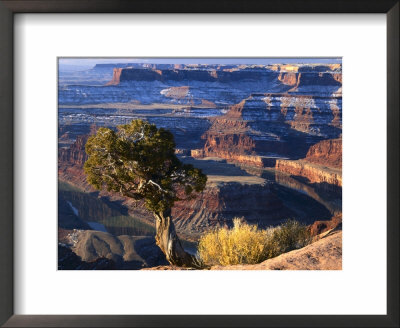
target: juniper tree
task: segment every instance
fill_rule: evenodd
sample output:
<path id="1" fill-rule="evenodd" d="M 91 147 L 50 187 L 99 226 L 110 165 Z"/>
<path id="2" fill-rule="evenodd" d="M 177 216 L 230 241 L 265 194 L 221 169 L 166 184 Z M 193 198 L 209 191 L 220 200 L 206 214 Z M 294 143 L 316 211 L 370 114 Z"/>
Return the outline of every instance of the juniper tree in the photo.
<path id="1" fill-rule="evenodd" d="M 192 267 L 199 267 L 200 265 L 196 258 L 184 250 L 175 230 L 171 215 L 171 209 L 176 201 L 192 199 L 196 194 L 204 189 L 207 178 L 200 170 L 188 164 L 183 164 L 175 154 L 175 142 L 171 132 L 141 120 L 134 120 L 129 124 L 117 126 L 116 131 L 106 128 L 100 128 L 97 133 L 89 138 L 86 144 L 86 151 L 88 158 L 84 165 L 84 169 L 89 183 L 99 190 L 104 189 L 122 194 L 124 196 L 143 201 L 147 209 L 153 213 L 156 221 L 156 242 L 170 263 L 174 265 Z"/>

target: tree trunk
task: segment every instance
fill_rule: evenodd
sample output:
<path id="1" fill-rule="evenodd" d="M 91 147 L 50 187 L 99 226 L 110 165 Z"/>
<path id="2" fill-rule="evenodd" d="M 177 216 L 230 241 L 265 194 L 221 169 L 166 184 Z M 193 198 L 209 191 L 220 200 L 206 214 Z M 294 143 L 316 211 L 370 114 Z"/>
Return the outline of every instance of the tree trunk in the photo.
<path id="1" fill-rule="evenodd" d="M 194 256 L 188 253 L 184 250 L 178 237 L 176 233 L 175 228 L 170 215 L 171 211 L 169 210 L 163 213 L 155 213 L 156 221 L 156 243 L 160 248 L 165 255 L 169 263 L 173 265 L 184 267 L 202 268 L 203 267 L 199 260 Z"/>

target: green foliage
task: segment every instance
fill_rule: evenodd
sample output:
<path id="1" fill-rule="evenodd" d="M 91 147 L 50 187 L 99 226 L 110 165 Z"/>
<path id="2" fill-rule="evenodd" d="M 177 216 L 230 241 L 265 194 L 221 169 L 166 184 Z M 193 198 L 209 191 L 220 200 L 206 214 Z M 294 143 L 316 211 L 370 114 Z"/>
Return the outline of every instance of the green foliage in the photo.
<path id="1" fill-rule="evenodd" d="M 272 238 L 273 241 L 276 246 L 276 253 L 280 254 L 296 249 L 301 248 L 307 245 L 311 242 L 311 235 L 309 230 L 307 226 L 295 220 L 288 220 L 274 230 Z"/>
<path id="2" fill-rule="evenodd" d="M 85 162 L 84 169 L 89 183 L 99 190 L 104 188 L 110 191 L 118 192 L 128 197 L 138 200 L 144 200 L 146 207 L 154 213 L 162 213 L 170 209 L 177 200 L 192 198 L 195 192 L 201 192 L 205 186 L 207 178 L 202 172 L 191 165 L 181 163 L 175 154 L 175 145 L 173 135 L 168 131 L 162 128 L 158 129 L 155 125 L 141 120 L 134 120 L 129 124 L 117 126 L 117 132 L 107 128 L 100 128 L 95 135 L 89 138 L 86 144 L 86 151 L 89 159 Z"/>
<path id="3" fill-rule="evenodd" d="M 255 226 L 242 223 L 240 219 L 234 219 L 234 226 L 232 229 L 220 228 L 203 235 L 199 241 L 198 252 L 201 260 L 208 265 L 218 265 L 255 264 L 289 251 L 295 249 L 303 247 L 311 242 L 311 238 L 307 226 L 293 220 L 288 220 L 280 226 L 263 230 L 259 229 Z"/>

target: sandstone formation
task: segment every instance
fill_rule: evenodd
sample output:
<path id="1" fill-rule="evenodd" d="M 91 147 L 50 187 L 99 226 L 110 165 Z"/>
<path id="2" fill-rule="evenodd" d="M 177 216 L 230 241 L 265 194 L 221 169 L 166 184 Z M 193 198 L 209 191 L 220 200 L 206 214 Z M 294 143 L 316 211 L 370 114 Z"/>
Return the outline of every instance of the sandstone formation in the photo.
<path id="1" fill-rule="evenodd" d="M 87 141 L 89 137 L 88 135 L 82 135 L 77 137 L 76 141 L 68 148 L 59 148 L 58 161 L 64 164 L 70 164 L 74 165 L 83 166 L 83 165 L 87 159 L 87 156 L 85 150 L 85 146 Z"/>
<path id="2" fill-rule="evenodd" d="M 340 138 L 338 139 L 324 140 L 310 147 L 306 155 L 305 160 L 309 162 L 314 163 L 320 164 L 341 169 L 342 167 L 342 139 Z"/>
<path id="3" fill-rule="evenodd" d="M 122 68 L 114 68 L 113 71 L 113 76 L 111 81 L 106 84 L 107 85 L 115 85 L 119 84 L 122 71 Z"/>
<path id="4" fill-rule="evenodd" d="M 79 134 L 87 134 L 85 126 L 94 122 L 100 125 L 113 126 L 124 123 L 134 118 L 142 118 L 171 131 L 174 135 L 178 148 L 193 149 L 202 149 L 205 145 L 206 156 L 221 156 L 252 165 L 254 158 L 233 158 L 238 155 L 276 157 L 303 158 L 310 146 L 321 140 L 338 138 L 341 133 L 341 64 L 324 65 L 288 64 L 266 65 L 151 64 L 147 63 L 132 63 L 130 64 L 99 64 L 92 70 L 94 75 L 107 70 L 113 74 L 109 84 L 103 87 L 79 85 L 64 86 L 59 90 L 60 114 L 60 129 L 65 137 L 61 142 L 65 146 Z M 256 165 L 261 165 L 258 157 Z"/>
<path id="5" fill-rule="evenodd" d="M 342 84 L 342 73 L 332 73 L 332 77 L 338 82 L 341 84 Z"/>
<path id="6" fill-rule="evenodd" d="M 66 165 L 76 165 L 79 167 L 83 166 L 84 162 L 88 159 L 85 150 L 85 146 L 87 141 L 90 136 L 96 133 L 98 127 L 93 124 L 88 128 L 88 134 L 81 134 L 77 135 L 75 140 L 71 143 L 66 146 L 60 147 L 59 144 L 58 153 L 58 158 L 59 164 Z M 65 133 L 59 138 L 63 139 L 66 133 Z"/>
<path id="7" fill-rule="evenodd" d="M 282 212 L 284 209 L 280 200 L 272 194 L 267 184 L 258 184 L 244 176 L 243 179 L 237 179 L 237 182 L 223 182 L 221 177 L 217 182 L 211 181 L 207 186 L 206 190 L 195 199 L 190 201 L 181 202 L 177 202 L 173 208 L 172 214 L 175 219 L 175 224 L 178 229 L 187 230 L 191 230 L 196 233 L 208 230 L 213 227 L 218 226 L 232 226 L 232 219 L 236 217 L 244 217 L 247 222 L 256 223 L 260 226 L 268 226 L 273 224 L 282 220 Z"/>
<path id="8" fill-rule="evenodd" d="M 311 236 L 317 236 L 323 233 L 334 230 L 341 230 L 342 228 L 342 214 L 340 214 L 333 216 L 330 220 L 320 221 L 316 221 L 311 225 L 310 226 L 310 230 Z"/>
<path id="9" fill-rule="evenodd" d="M 71 230 L 62 240 L 64 244 L 70 247 L 71 251 L 77 255 L 83 262 L 90 263 L 97 262 L 103 259 L 112 261 L 115 269 L 139 269 L 144 267 L 148 267 L 166 264 L 168 263 L 160 249 L 155 245 L 155 241 L 153 237 L 139 236 L 115 236 L 105 232 L 85 230 Z"/>
<path id="10" fill-rule="evenodd" d="M 264 170 L 271 168 L 283 171 L 285 176 L 303 176 L 311 183 L 341 185 L 341 147 L 339 139 L 342 131 L 342 121 L 341 64 L 323 65 L 284 64 L 280 65 L 248 65 L 166 64 L 133 63 L 129 64 L 99 64 L 80 81 L 91 81 L 87 84 L 59 84 L 59 178 L 89 192 L 95 191 L 87 184 L 83 168 L 86 157 L 84 148 L 92 123 L 113 128 L 137 118 L 143 119 L 169 130 L 174 134 L 178 154 L 181 159 L 200 160 L 193 165 L 200 165 L 210 179 L 205 190 L 197 199 L 184 203 L 179 201 L 173 209 L 173 216 L 179 233 L 193 236 L 216 225 L 230 225 L 232 217 L 240 215 L 245 216 L 247 220 L 264 225 L 276 224 L 292 214 L 274 194 L 275 190 L 262 178 Z M 99 195 L 130 211 L 129 215 L 139 217 L 147 222 L 154 222 L 154 218 L 141 203 L 102 191 Z M 261 171 L 259 177 L 238 171 L 221 159 Z M 66 228 L 76 227 L 79 223 L 66 207 L 64 222 Z M 92 85 L 94 80 L 108 73 L 108 83 Z M 312 198 L 321 201 L 316 193 Z"/>
<path id="11" fill-rule="evenodd" d="M 341 123 L 339 107 L 332 108 L 331 96 L 325 98 L 302 95 L 282 94 L 264 94 L 262 95 L 253 95 L 237 104 L 230 107 L 225 115 L 211 118 L 212 126 L 201 136 L 205 141 L 203 152 L 195 150 L 192 155 L 199 157 L 219 157 L 239 163 L 263 167 L 267 167 L 275 164 L 274 157 L 304 157 L 310 146 L 324 138 L 337 137 L 342 133 L 340 129 Z M 337 144 L 333 142 L 332 147 Z"/>
<path id="12" fill-rule="evenodd" d="M 306 178 L 311 183 L 328 184 L 340 187 L 342 186 L 342 139 L 338 138 L 339 139 L 324 140 L 310 147 L 304 159 L 295 161 L 291 160 L 286 160 L 280 159 L 276 161 L 275 167 L 277 171 L 281 171 L 294 176 L 298 176 Z"/>
<path id="13" fill-rule="evenodd" d="M 274 167 L 276 162 L 276 158 L 269 157 L 265 156 L 261 156 L 240 154 L 224 150 L 207 152 L 203 149 L 192 149 L 190 155 L 194 158 L 217 157 L 225 159 L 231 162 L 233 162 L 251 166 L 264 168 L 265 167 Z"/>
<path id="14" fill-rule="evenodd" d="M 303 248 L 285 253 L 258 264 L 237 265 L 225 266 L 214 266 L 209 269 L 214 270 L 342 270 L 342 231 L 336 230 L 321 235 L 320 239 L 313 243 Z M 145 270 L 181 270 L 180 268 L 169 266 L 158 266 L 150 268 L 146 268 Z"/>
<path id="15" fill-rule="evenodd" d="M 218 266 L 211 267 L 212 270 L 342 270 L 342 231 L 334 231 L 323 238 L 303 248 L 286 253 L 265 261 L 259 264 L 251 265 Z"/>
<path id="16" fill-rule="evenodd" d="M 177 202 L 171 211 L 177 230 L 185 235 L 190 233 L 192 238 L 197 238 L 200 232 L 210 229 L 216 226 L 226 225 L 231 226 L 233 217 L 242 216 L 251 222 L 258 223 L 261 227 L 279 223 L 291 214 L 283 205 L 281 201 L 272 193 L 269 186 L 264 179 L 250 175 L 234 165 L 220 162 L 215 159 L 193 160 L 186 158 L 183 162 L 192 164 L 196 167 L 201 168 L 208 176 L 208 182 L 205 190 L 195 199 L 183 202 Z M 81 159 L 85 157 L 85 144 L 81 141 L 88 137 L 81 137 L 76 143 L 72 144 L 69 150 L 65 150 L 59 160 L 59 179 L 70 183 L 84 190 L 94 192 L 93 188 L 86 182 L 86 177 L 83 171 L 83 163 Z M 154 223 L 154 216 L 146 210 L 143 204 L 113 193 L 102 191 L 100 194 L 126 207 L 132 216 L 139 217 L 148 222 Z M 87 209 L 95 212 L 99 205 L 91 204 Z M 84 203 L 86 199 L 73 199 L 74 204 Z M 184 155 L 186 151 L 177 149 L 177 153 Z M 88 212 L 86 216 L 96 218 Z M 111 217 L 119 214 L 110 212 Z M 73 226 L 65 226 L 70 228 Z"/>
<path id="17" fill-rule="evenodd" d="M 323 65 L 313 66 L 292 66 L 288 65 L 284 66 L 282 65 L 279 67 L 275 67 L 275 71 L 276 70 L 280 72 L 278 79 L 280 81 L 284 84 L 293 87 L 288 91 L 294 92 L 298 91 L 305 87 L 306 88 L 310 86 L 315 85 L 315 79 L 318 75 L 318 85 L 335 85 L 340 86 L 342 83 L 342 74 L 340 65 L 331 65 L 327 66 Z"/>
<path id="18" fill-rule="evenodd" d="M 316 74 L 327 81 L 324 83 L 333 83 L 328 79 L 333 79 L 337 82 L 342 81 L 339 77 L 341 74 L 341 67 L 329 65 L 274 65 L 270 66 L 256 65 L 221 66 L 215 65 L 209 65 L 205 66 L 197 65 L 165 65 L 149 64 L 141 67 L 132 64 L 128 66 L 124 65 L 114 68 L 112 80 L 107 85 L 115 85 L 125 81 L 183 81 L 187 80 L 209 82 L 220 82 L 225 83 L 249 79 L 259 79 L 268 74 L 274 73 L 279 75 L 279 80 L 285 84 L 293 86 L 300 84 L 300 78 L 302 74 L 306 85 L 310 78 L 314 78 Z"/>
<path id="19" fill-rule="evenodd" d="M 273 64 L 275 65 L 271 65 L 269 68 L 274 71 L 285 72 L 294 72 L 294 73 L 298 72 L 299 68 L 299 65 L 285 64 Z"/>
<path id="20" fill-rule="evenodd" d="M 113 79 L 109 84 L 117 84 L 126 81 L 185 81 L 190 80 L 194 81 L 213 82 L 217 81 L 222 82 L 229 82 L 243 80 L 250 77 L 253 78 L 259 78 L 266 72 L 258 70 L 247 70 L 233 71 L 231 72 L 222 70 L 218 72 L 214 70 L 210 71 L 209 70 L 167 69 L 156 69 L 118 68 L 114 68 Z"/>
<path id="21" fill-rule="evenodd" d="M 284 172 L 294 176 L 298 176 L 307 178 L 310 183 L 324 183 L 333 185 L 342 187 L 342 174 L 341 169 L 329 168 L 321 165 L 308 162 L 304 160 L 290 161 L 292 160 L 276 160 L 276 170 Z"/>

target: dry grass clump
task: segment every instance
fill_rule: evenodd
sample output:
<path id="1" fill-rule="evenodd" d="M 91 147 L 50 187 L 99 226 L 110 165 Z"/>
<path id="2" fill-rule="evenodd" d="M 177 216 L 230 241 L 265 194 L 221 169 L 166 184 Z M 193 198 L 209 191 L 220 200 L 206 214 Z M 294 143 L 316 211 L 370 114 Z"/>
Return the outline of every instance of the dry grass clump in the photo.
<path id="1" fill-rule="evenodd" d="M 277 249 L 276 250 L 278 254 L 277 255 L 293 250 L 301 248 L 311 243 L 312 237 L 309 230 L 306 225 L 294 220 L 288 220 L 280 226 L 278 226 L 274 231 L 273 236 L 273 240 L 276 245 Z"/>
<path id="2" fill-rule="evenodd" d="M 241 219 L 235 218 L 233 221 L 234 225 L 232 229 L 220 228 L 207 233 L 202 236 L 199 242 L 198 251 L 200 258 L 205 264 L 210 265 L 256 264 L 290 250 L 303 247 L 311 241 L 308 230 L 305 226 L 296 221 L 291 220 L 276 228 L 258 229 L 257 226 L 251 225 L 241 222 Z"/>
<path id="3" fill-rule="evenodd" d="M 215 264 L 228 265 L 245 263 L 248 264 L 254 264 L 264 260 L 265 248 L 265 239 L 266 241 L 265 231 L 257 229 L 257 227 L 242 223 L 240 219 L 236 218 L 233 221 L 234 225 L 232 229 L 222 228 L 216 230 L 205 234 L 201 238 L 199 242 L 198 252 L 202 261 L 210 265 Z"/>

